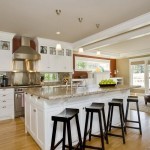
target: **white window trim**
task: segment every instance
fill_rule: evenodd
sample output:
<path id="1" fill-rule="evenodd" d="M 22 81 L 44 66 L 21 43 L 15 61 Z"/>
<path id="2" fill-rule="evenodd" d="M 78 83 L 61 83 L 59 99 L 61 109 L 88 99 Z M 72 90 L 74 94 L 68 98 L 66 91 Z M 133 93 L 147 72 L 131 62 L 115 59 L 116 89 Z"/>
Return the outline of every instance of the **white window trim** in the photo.
<path id="1" fill-rule="evenodd" d="M 150 82 L 149 84 L 148 73 L 148 62 L 150 59 L 149 55 L 148 57 L 144 57 L 138 58 L 129 59 L 129 68 L 130 80 L 130 84 L 131 86 L 133 81 L 132 77 L 132 73 L 131 62 L 144 61 L 145 62 L 144 65 L 144 69 L 145 75 L 144 79 L 145 83 L 143 84 L 145 84 L 145 88 L 144 89 L 145 89 L 145 93 L 148 93 L 149 91 L 149 86 Z M 143 88 L 142 86 L 141 89 L 143 89 Z"/>
<path id="2" fill-rule="evenodd" d="M 83 70 L 77 69 L 77 64 L 76 63 L 77 61 L 76 60 L 87 61 L 100 62 L 105 63 L 109 63 L 109 67 L 110 66 L 110 60 L 98 59 L 93 58 L 81 57 L 75 56 L 75 67 L 75 71 L 91 71 L 89 70 Z M 111 70 L 107 70 L 108 72 Z M 109 68 L 109 69 L 110 69 L 111 68 Z"/>

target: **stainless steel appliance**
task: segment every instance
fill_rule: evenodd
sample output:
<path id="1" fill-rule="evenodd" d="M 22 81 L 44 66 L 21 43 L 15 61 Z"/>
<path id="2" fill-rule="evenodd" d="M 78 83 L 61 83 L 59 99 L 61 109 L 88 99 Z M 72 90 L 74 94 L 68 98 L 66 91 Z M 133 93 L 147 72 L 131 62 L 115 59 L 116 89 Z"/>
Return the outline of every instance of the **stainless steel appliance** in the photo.
<path id="1" fill-rule="evenodd" d="M 13 57 L 14 60 L 26 60 L 24 59 L 31 60 L 37 60 L 41 59 L 41 57 L 39 53 L 30 47 L 30 38 L 26 37 L 21 37 L 21 47 L 20 47 L 14 52 Z"/>
<path id="2" fill-rule="evenodd" d="M 19 88 L 15 88 L 14 100 L 15 112 L 15 117 L 24 117 L 24 94 L 23 89 L 18 87 Z"/>
<path id="3" fill-rule="evenodd" d="M 21 47 L 14 52 L 13 57 L 13 73 L 12 71 L 10 75 L 11 81 L 11 85 L 15 86 L 15 93 L 14 97 L 15 101 L 15 117 L 25 116 L 24 115 L 24 95 L 23 88 L 35 87 L 40 86 L 41 82 L 40 80 L 41 78 L 40 73 L 36 71 L 36 67 L 37 59 L 38 61 L 41 57 L 40 54 L 30 47 L 30 38 L 22 37 L 21 40 Z"/>
<path id="4" fill-rule="evenodd" d="M 42 87 L 40 86 L 42 85 L 23 85 L 21 86 L 15 86 L 14 99 L 14 103 L 15 107 L 14 105 L 15 109 L 14 108 L 15 112 L 15 117 L 24 117 L 24 112 L 25 104 L 24 93 L 23 89 L 30 88 Z"/>

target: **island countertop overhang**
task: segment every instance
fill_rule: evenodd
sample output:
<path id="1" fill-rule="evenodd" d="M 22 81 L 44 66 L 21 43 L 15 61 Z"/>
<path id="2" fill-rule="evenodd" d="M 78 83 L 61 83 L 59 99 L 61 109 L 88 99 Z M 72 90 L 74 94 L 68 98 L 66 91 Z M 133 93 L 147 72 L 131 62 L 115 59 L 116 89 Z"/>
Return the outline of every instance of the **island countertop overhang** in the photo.
<path id="1" fill-rule="evenodd" d="M 93 86 L 81 87 L 58 87 L 44 86 L 40 88 L 30 88 L 23 90 L 27 93 L 38 97 L 41 98 L 49 100 L 53 100 L 57 99 L 68 98 L 84 96 L 98 94 L 102 93 L 106 93 L 110 92 L 126 90 L 139 87 L 139 86 L 120 85 L 118 85 L 114 87 L 109 87 L 101 88 L 97 85 L 91 85 Z"/>

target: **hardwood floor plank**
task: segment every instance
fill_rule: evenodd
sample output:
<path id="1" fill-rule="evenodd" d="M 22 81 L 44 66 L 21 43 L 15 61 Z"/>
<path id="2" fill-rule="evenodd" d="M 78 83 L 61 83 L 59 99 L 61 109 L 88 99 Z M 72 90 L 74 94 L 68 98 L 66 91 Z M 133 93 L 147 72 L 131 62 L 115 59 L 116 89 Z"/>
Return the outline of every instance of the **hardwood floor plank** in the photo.
<path id="1" fill-rule="evenodd" d="M 40 150 L 39 146 L 38 146 L 29 134 L 25 134 L 24 123 L 22 119 L 18 118 L 14 120 L 12 120 L 0 121 L 0 150 Z M 144 113 L 145 112 L 140 112 L 141 117 L 142 129 L 143 132 L 142 137 L 139 133 L 139 130 L 131 129 L 127 129 L 126 142 L 126 144 L 122 144 L 122 139 L 117 137 L 110 137 L 109 135 L 109 144 L 106 144 L 105 142 L 105 146 L 106 150 L 150 150 L 150 114 Z M 87 142 L 87 144 L 95 146 L 100 146 L 100 139 L 98 138 L 92 138 L 92 140 L 91 142 Z M 134 111 L 132 111 L 131 116 L 135 121 L 136 119 L 136 112 Z M 116 129 L 112 131 L 119 134 L 120 132 L 120 130 Z"/>

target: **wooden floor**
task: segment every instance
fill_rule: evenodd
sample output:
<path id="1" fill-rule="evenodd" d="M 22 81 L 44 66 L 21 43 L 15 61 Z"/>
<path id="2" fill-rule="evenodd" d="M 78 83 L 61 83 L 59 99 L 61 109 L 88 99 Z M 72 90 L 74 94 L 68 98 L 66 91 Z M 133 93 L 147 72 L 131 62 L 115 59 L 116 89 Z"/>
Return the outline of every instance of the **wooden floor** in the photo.
<path id="1" fill-rule="evenodd" d="M 19 118 L 14 120 L 0 121 L 0 150 L 40 150 L 40 149 L 36 143 L 34 141 L 30 135 L 24 133 L 24 121 L 23 123 L 22 119 Z M 128 132 L 126 136 L 126 144 L 122 144 L 122 139 L 117 137 L 109 137 L 109 144 L 105 144 L 106 150 L 150 150 L 150 114 L 148 114 L 141 112 L 141 118 L 143 134 L 142 136 L 140 135 L 138 130 L 132 129 L 128 129 Z M 92 142 L 87 142 L 91 145 L 99 146 L 100 140 L 97 138 L 92 138 Z M 135 111 L 132 111 L 131 116 L 134 117 L 136 116 Z M 119 133 L 119 130 L 116 131 L 114 131 Z"/>

